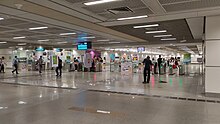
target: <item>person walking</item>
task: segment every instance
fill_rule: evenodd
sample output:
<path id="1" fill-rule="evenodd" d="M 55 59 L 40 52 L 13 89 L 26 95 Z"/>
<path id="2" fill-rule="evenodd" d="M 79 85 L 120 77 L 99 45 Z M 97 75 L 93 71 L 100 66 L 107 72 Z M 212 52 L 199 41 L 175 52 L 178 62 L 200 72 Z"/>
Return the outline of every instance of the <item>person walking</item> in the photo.
<path id="1" fill-rule="evenodd" d="M 17 75 L 18 73 L 19 75 L 18 71 L 18 64 L 19 62 L 17 57 L 16 55 L 13 61 L 13 64 L 14 70 L 12 71 L 13 75 L 15 71 Z"/>
<path id="2" fill-rule="evenodd" d="M 42 73 L 43 61 L 43 57 L 41 55 L 37 63 L 39 68 L 38 67 L 39 70 L 40 75 Z"/>
<path id="3" fill-rule="evenodd" d="M 144 70 L 144 80 L 143 84 L 149 83 L 150 81 L 150 70 L 152 65 L 153 65 L 152 61 L 151 61 L 149 56 L 146 56 L 148 57 L 144 59 L 143 64 L 145 65 Z M 147 77 L 147 82 L 146 79 L 146 75 Z"/>
<path id="4" fill-rule="evenodd" d="M 159 57 L 157 60 L 158 64 L 158 69 L 160 75 L 161 73 L 161 69 L 162 59 L 160 54 Z"/>
<path id="5" fill-rule="evenodd" d="M 5 66 L 7 66 L 6 61 L 5 63 L 5 58 L 3 56 L 1 59 L 1 72 L 5 73 Z"/>
<path id="6" fill-rule="evenodd" d="M 56 69 L 56 76 L 61 76 L 62 74 L 62 60 L 59 56 L 58 58 L 58 67 Z M 59 72 L 60 72 L 60 73 L 59 74 Z"/>

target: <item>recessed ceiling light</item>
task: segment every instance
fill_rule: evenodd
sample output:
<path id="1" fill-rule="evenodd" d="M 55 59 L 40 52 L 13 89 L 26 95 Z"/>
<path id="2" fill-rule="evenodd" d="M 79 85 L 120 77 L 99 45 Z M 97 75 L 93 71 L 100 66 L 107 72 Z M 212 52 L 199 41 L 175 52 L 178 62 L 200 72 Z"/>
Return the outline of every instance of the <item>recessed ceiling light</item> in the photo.
<path id="1" fill-rule="evenodd" d="M 8 42 L 0 42 L 0 44 L 6 44 Z"/>
<path id="2" fill-rule="evenodd" d="M 179 42 L 183 43 L 187 41 L 188 40 L 182 40 Z"/>
<path id="3" fill-rule="evenodd" d="M 144 16 L 138 16 L 132 17 L 120 18 L 116 19 L 120 21 L 123 20 L 129 20 L 134 19 L 147 18 L 149 16 L 145 15 L 142 15 Z"/>
<path id="4" fill-rule="evenodd" d="M 158 35 L 154 36 L 155 38 L 166 37 L 171 37 L 173 35 Z"/>
<path id="5" fill-rule="evenodd" d="M 0 21 L 5 19 L 1 17 L 0 16 Z"/>
<path id="6" fill-rule="evenodd" d="M 101 4 L 110 2 L 119 1 L 117 0 L 97 0 L 99 1 L 95 1 L 84 3 L 84 5 L 88 5 L 87 6 Z"/>
<path id="7" fill-rule="evenodd" d="M 19 43 L 18 45 L 20 46 L 27 45 L 27 43 Z"/>
<path id="8" fill-rule="evenodd" d="M 63 36 L 68 35 L 72 35 L 77 33 L 62 33 L 59 35 Z"/>
<path id="9" fill-rule="evenodd" d="M 109 42 L 109 44 L 119 44 L 121 42 Z"/>
<path id="10" fill-rule="evenodd" d="M 150 24 L 152 25 L 148 25 L 136 26 L 132 27 L 136 29 L 139 28 L 145 28 L 154 27 L 158 27 L 160 25 L 158 24 Z"/>
<path id="11" fill-rule="evenodd" d="M 168 40 L 176 40 L 176 38 L 168 38 L 164 39 L 160 39 L 163 41 Z"/>
<path id="12" fill-rule="evenodd" d="M 45 42 L 50 40 L 48 39 L 44 39 L 46 40 L 37 40 L 40 42 Z"/>
<path id="13" fill-rule="evenodd" d="M 13 37 L 13 39 L 25 39 L 27 37 L 23 36 L 21 37 Z"/>
<path id="14" fill-rule="evenodd" d="M 69 42 L 64 41 L 66 42 L 56 42 L 59 44 L 64 44 Z"/>
<path id="15" fill-rule="evenodd" d="M 166 33 L 168 31 L 164 30 L 160 30 L 162 31 L 150 31 L 146 32 L 147 34 L 160 33 Z"/>
<path id="16" fill-rule="evenodd" d="M 93 39 L 97 37 L 92 36 L 90 37 L 82 37 L 80 38 L 87 39 Z"/>
<path id="17" fill-rule="evenodd" d="M 36 27 L 32 28 L 29 28 L 29 30 L 36 30 L 47 29 L 49 27 Z"/>
<path id="18" fill-rule="evenodd" d="M 111 41 L 109 39 L 105 39 L 101 40 L 96 40 L 100 42 Z"/>

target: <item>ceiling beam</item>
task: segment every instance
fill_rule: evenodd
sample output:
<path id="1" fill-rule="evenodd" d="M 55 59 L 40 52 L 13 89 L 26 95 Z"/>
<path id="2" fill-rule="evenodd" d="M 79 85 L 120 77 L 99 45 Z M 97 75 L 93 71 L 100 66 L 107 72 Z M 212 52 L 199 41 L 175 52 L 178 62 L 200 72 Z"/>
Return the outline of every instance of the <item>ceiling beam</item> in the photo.
<path id="1" fill-rule="evenodd" d="M 165 14 L 166 12 L 166 11 L 163 7 L 158 0 L 141 0 L 153 13 L 157 15 L 158 14 Z"/>
<path id="2" fill-rule="evenodd" d="M 33 17 L 34 16 L 37 18 L 30 18 L 28 19 L 32 19 L 39 20 L 39 18 L 46 18 L 45 20 L 57 21 L 62 24 L 61 26 L 66 25 L 63 23 L 65 23 L 72 26 L 66 28 L 75 27 L 73 26 L 78 27 L 74 29 L 81 29 L 86 32 L 85 30 L 86 30 L 90 33 L 102 35 L 104 34 L 111 38 L 116 38 L 116 40 L 120 40 L 130 42 L 145 42 L 147 41 L 130 35 L 113 30 L 97 24 L 92 23 L 88 21 L 83 20 L 73 16 L 60 12 L 56 10 L 52 9 L 29 2 L 22 0 L 16 0 L 13 2 L 6 0 L 2 0 L 4 1 L 0 1 L 0 9 L 2 13 L 10 9 L 10 11 L 7 11 L 6 14 L 10 14 L 16 16 L 22 16 L 23 18 L 27 18 L 31 16 L 30 15 Z M 27 15 L 19 14 L 21 15 L 16 15 L 12 12 L 14 11 L 18 11 L 25 12 L 26 14 Z M 15 7 L 14 3 L 19 3 L 23 5 L 19 11 L 16 7 Z M 46 21 L 46 23 L 50 23 L 50 21 Z"/>

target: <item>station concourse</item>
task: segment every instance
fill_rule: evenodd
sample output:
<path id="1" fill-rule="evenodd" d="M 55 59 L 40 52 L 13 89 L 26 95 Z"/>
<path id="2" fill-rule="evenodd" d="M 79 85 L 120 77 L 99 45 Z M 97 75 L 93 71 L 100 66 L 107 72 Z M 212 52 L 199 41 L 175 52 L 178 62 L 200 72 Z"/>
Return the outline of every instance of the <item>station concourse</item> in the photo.
<path id="1" fill-rule="evenodd" d="M 0 124 L 119 124 L 220 124 L 220 86 L 219 82 L 220 62 L 219 52 L 220 44 L 220 1 L 213 0 L 92 0 L 0 0 Z M 144 81 L 145 75 L 148 80 Z M 144 72 L 149 70 L 150 73 Z"/>

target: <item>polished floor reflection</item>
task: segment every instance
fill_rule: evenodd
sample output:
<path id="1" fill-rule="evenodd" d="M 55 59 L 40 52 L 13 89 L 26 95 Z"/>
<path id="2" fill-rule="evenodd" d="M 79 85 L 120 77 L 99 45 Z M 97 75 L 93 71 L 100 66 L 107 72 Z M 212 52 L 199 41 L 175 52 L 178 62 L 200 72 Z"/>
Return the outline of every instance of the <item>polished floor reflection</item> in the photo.
<path id="1" fill-rule="evenodd" d="M 0 78 L 0 82 L 5 83 L 15 84 L 30 85 L 48 87 L 62 88 L 71 89 L 77 89 L 75 88 L 84 89 L 88 89 L 108 91 L 117 91 L 131 93 L 135 93 L 146 94 L 175 96 L 194 97 L 204 97 L 203 92 L 204 94 L 204 86 L 202 82 L 202 76 L 194 73 L 187 75 L 180 76 L 178 75 L 171 75 L 167 74 L 163 75 L 151 75 L 151 80 L 149 85 L 142 85 L 143 77 L 142 73 L 134 73 L 131 75 L 125 75 L 118 72 L 67 72 L 63 73 L 62 77 L 56 77 L 54 71 L 50 71 L 41 75 L 35 72 L 31 72 L 28 76 L 21 76 L 21 75 L 13 77 L 8 76 Z"/>
<path id="2" fill-rule="evenodd" d="M 182 101 L 167 99 L 143 97 L 142 96 L 122 95 L 87 91 L 79 89 L 72 90 L 40 87 L 20 86 L 13 86 L 6 84 L 0 84 L 0 123 L 3 124 L 103 124 L 101 123 L 110 124 L 162 124 L 211 124 L 220 124 L 220 103 L 211 103 L 187 101 Z"/>
<path id="3" fill-rule="evenodd" d="M 189 74 L 181 76 L 177 75 L 152 75 L 150 84 L 146 85 L 142 84 L 143 76 L 141 73 L 135 73 L 131 75 L 125 75 L 118 72 L 64 72 L 62 77 L 56 77 L 54 71 L 48 71 L 38 75 L 38 72 L 22 72 L 18 75 L 13 75 L 10 73 L 0 74 L 0 124 L 103 124 L 101 123 L 110 124 L 146 124 L 178 124 L 220 124 L 220 99 L 218 98 L 208 97 L 204 96 L 204 87 L 202 77 L 197 71 L 199 69 L 193 67 Z"/>

